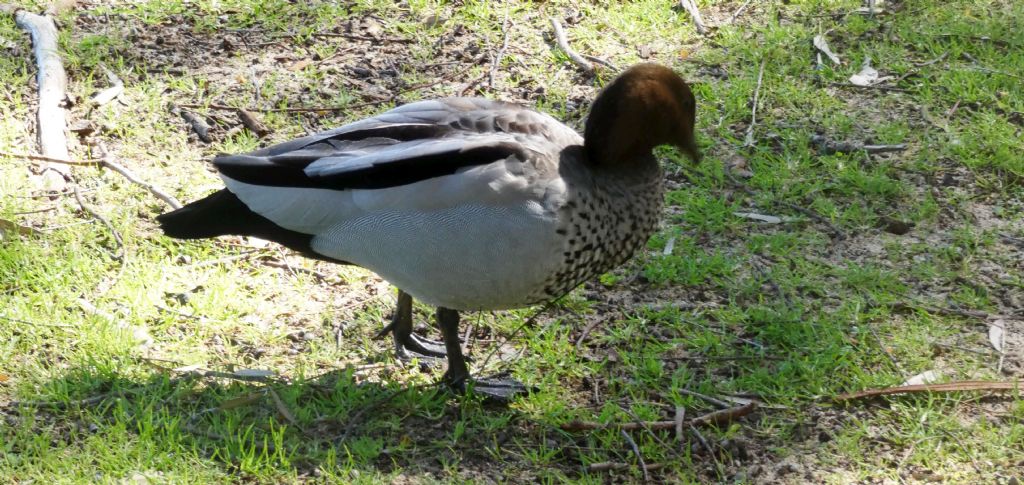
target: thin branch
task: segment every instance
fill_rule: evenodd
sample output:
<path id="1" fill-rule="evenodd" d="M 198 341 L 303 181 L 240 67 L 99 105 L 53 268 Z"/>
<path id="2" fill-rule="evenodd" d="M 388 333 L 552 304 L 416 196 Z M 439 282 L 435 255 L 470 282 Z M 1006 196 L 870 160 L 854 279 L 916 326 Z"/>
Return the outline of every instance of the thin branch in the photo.
<path id="1" fill-rule="evenodd" d="M 504 57 L 509 44 L 509 35 L 511 30 L 510 25 L 510 17 L 507 3 L 504 9 L 506 9 L 502 27 L 502 32 L 503 36 L 502 45 L 492 60 L 491 66 L 488 75 L 488 87 L 493 90 L 495 77 L 499 65 Z"/>
<path id="2" fill-rule="evenodd" d="M 103 164 L 101 159 L 95 159 L 73 160 L 61 159 L 47 156 L 27 154 L 4 152 L 0 152 L 0 156 L 4 157 L 51 162 L 64 165 L 79 166 L 95 166 Z"/>
<path id="3" fill-rule="evenodd" d="M 556 17 L 551 17 L 550 22 L 553 29 L 556 42 L 559 47 L 570 59 L 574 63 L 586 73 L 590 74 L 594 72 L 594 68 L 590 61 L 585 58 L 572 49 L 569 44 L 562 26 Z"/>
<path id="4" fill-rule="evenodd" d="M 658 430 L 673 430 L 677 428 L 677 420 L 671 420 L 639 422 L 634 421 L 618 423 L 604 423 L 576 420 L 561 425 L 561 429 L 565 431 L 581 431 L 611 429 L 617 429 L 631 431 L 643 429 Z M 750 414 L 757 408 L 757 403 L 751 402 L 743 405 L 716 411 L 685 421 L 688 425 L 719 425 L 731 422 Z"/>
<path id="5" fill-rule="evenodd" d="M 754 401 L 746 404 L 716 411 L 697 417 L 690 421 L 691 424 L 716 425 L 728 423 L 750 414 L 758 407 Z"/>
<path id="6" fill-rule="evenodd" d="M 681 394 L 686 395 L 704 400 L 718 407 L 723 408 L 730 408 L 732 405 L 729 403 L 711 396 L 694 391 L 683 388 L 677 390 Z"/>
<path id="7" fill-rule="evenodd" d="M 741 5 L 731 17 L 729 21 L 730 24 L 735 23 L 737 19 L 745 10 L 750 4 L 753 0 L 748 0 L 743 4 Z"/>
<path id="8" fill-rule="evenodd" d="M 0 152 L 0 156 L 52 162 L 58 164 L 76 166 L 98 166 L 108 168 L 119 173 L 131 182 L 145 189 L 166 203 L 174 209 L 178 209 L 182 207 L 180 202 L 161 188 L 153 184 L 141 180 L 135 173 L 123 166 L 115 162 L 110 154 L 101 146 L 102 157 L 95 159 L 73 160 L 64 160 L 45 156 L 4 152 Z"/>
<path id="9" fill-rule="evenodd" d="M 1020 381 L 962 381 L 939 384 L 925 384 L 873 389 L 839 395 L 832 399 L 839 402 L 890 395 L 920 393 L 975 391 L 1018 391 L 1022 388 Z"/>
<path id="10" fill-rule="evenodd" d="M 680 0 L 680 6 L 689 13 L 693 20 L 698 34 L 705 35 L 708 31 L 708 30 L 703 21 L 702 17 L 698 8 L 693 0 Z"/>
<path id="11" fill-rule="evenodd" d="M 946 51 L 937 57 L 933 59 L 919 63 L 913 64 L 917 67 L 923 67 L 931 65 L 940 62 L 945 59 L 949 56 L 949 51 Z"/>
<path id="12" fill-rule="evenodd" d="M 556 298 L 547 302 L 541 309 L 536 312 L 528 319 L 521 324 L 500 344 L 496 345 L 483 361 L 477 369 L 485 369 L 487 365 L 492 358 L 502 346 L 514 337 L 525 328 L 533 324 L 539 316 L 553 306 L 558 299 Z"/>
<path id="13" fill-rule="evenodd" d="M 648 469 L 637 444 L 626 430 L 620 428 L 620 433 L 630 446 L 635 456 L 636 456 L 643 475 L 644 482 L 650 482 L 650 477 Z"/>
<path id="14" fill-rule="evenodd" d="M 877 84 L 864 86 L 850 83 L 831 82 L 830 85 L 836 87 L 869 90 L 875 90 L 904 93 L 912 93 L 915 91 L 909 89 L 887 86 Z"/>
<path id="15" fill-rule="evenodd" d="M 616 462 L 599 462 L 588 465 L 586 468 L 588 472 L 596 472 L 628 469 L 630 465 L 626 463 Z M 646 464 L 646 468 L 649 472 L 663 468 L 665 465 L 661 463 L 652 463 Z"/>
<path id="16" fill-rule="evenodd" d="M 182 204 L 177 199 L 170 195 L 163 189 L 153 184 L 144 181 L 127 168 L 113 161 L 112 155 L 101 145 L 100 147 L 102 155 L 101 162 L 103 166 L 119 173 L 131 182 L 145 189 L 158 198 L 176 210 L 182 208 Z"/>
<path id="17" fill-rule="evenodd" d="M 584 58 L 594 63 L 602 65 L 616 71 L 620 70 L 616 65 L 602 58 L 595 56 L 587 54 L 581 54 Z"/>
<path id="18" fill-rule="evenodd" d="M 756 116 L 760 90 L 762 85 L 764 69 L 766 64 L 767 58 L 763 58 L 759 70 L 756 87 L 753 96 L 751 121 L 747 128 L 745 136 L 744 147 L 751 147 L 754 143 L 753 133 L 756 122 Z"/>
<path id="19" fill-rule="evenodd" d="M 90 214 L 95 219 L 102 223 L 112 234 L 117 245 L 115 257 L 123 263 L 124 259 L 124 246 L 122 237 L 110 222 L 93 208 L 85 202 L 81 196 L 78 186 L 74 186 L 74 193 L 75 199 L 82 210 Z"/>

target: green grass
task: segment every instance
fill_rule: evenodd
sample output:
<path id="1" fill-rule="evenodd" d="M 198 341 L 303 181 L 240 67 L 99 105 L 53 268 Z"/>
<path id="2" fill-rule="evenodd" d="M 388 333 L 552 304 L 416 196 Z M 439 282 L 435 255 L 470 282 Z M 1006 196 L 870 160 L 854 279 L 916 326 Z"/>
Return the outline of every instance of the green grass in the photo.
<path id="1" fill-rule="evenodd" d="M 755 398 L 762 407 L 742 420 L 699 430 L 707 447 L 691 432 L 630 432 L 654 479 L 670 482 L 791 483 L 909 482 L 996 483 L 1021 476 L 1024 403 L 1016 393 L 1002 398 L 969 393 L 921 394 L 836 405 L 833 395 L 895 384 L 932 369 L 944 380 L 1021 379 L 1021 349 L 1010 347 L 1002 363 L 988 342 L 987 321 L 955 314 L 969 309 L 1007 315 L 1011 331 L 1020 332 L 1023 248 L 1011 238 L 1024 238 L 1024 114 L 1024 8 L 1016 1 L 892 2 L 874 19 L 851 12 L 861 4 L 852 0 L 753 2 L 732 26 L 726 22 L 742 2 L 698 2 L 715 33 L 703 40 L 673 2 L 403 2 L 231 1 L 100 3 L 59 13 L 61 51 L 70 77 L 71 121 L 89 120 L 119 162 L 187 201 L 221 186 L 204 161 L 218 152 L 246 151 L 372 114 L 403 102 L 439 96 L 479 95 L 528 103 L 578 128 L 595 93 L 615 72 L 584 76 L 550 40 L 548 16 L 560 17 L 574 47 L 623 67 L 646 59 L 670 65 L 691 81 L 698 99 L 698 137 L 706 159 L 696 167 L 669 150 L 660 151 L 669 183 L 662 228 L 633 260 L 565 297 L 528 327 L 521 324 L 539 309 L 464 315 L 476 373 L 508 372 L 537 389 L 504 409 L 434 387 L 440 369 L 397 363 L 387 342 L 371 338 L 389 318 L 394 296 L 387 284 L 367 271 L 308 261 L 277 248 L 238 238 L 182 243 L 161 236 L 152 219 L 167 207 L 111 170 L 75 167 L 84 200 L 110 221 L 124 245 L 66 195 L 41 195 L 32 161 L 0 156 L 0 219 L 35 228 L 41 235 L 0 238 L 0 481 L 205 483 L 218 482 L 634 482 L 643 478 L 635 455 L 617 429 L 566 433 L 561 426 L 575 419 L 613 423 L 671 420 L 678 405 L 692 418 L 716 408 L 686 390 L 726 399 Z M 34 148 L 34 68 L 27 37 L 8 16 L 0 16 L 0 123 L 0 153 L 29 153 Z M 272 133 L 262 140 L 214 105 L 256 108 L 351 107 L 347 110 L 259 113 Z M 811 141 L 816 134 L 837 141 L 908 145 L 895 154 L 819 153 Z M 903 92 L 843 88 L 866 57 Z M 91 110 L 83 100 L 108 85 L 101 63 L 125 80 L 123 99 Z M 169 107 L 185 105 L 212 125 L 213 143 L 201 144 Z M 810 38 L 822 33 L 845 63 L 815 69 Z M 761 60 L 765 60 L 753 147 L 743 147 Z M 194 373 L 196 369 L 226 374 L 272 370 L 274 377 L 257 383 Z M 97 156 L 89 141 L 70 136 L 70 149 L 78 159 Z M 490 84 L 491 58 L 506 36 L 510 44 Z M 724 167 L 739 160 L 753 173 L 741 180 Z M 615 471 L 587 471 L 602 461 L 629 464 Z M 766 224 L 738 213 L 781 216 L 780 224 Z M 911 225 L 905 236 L 884 231 L 895 221 Z M 428 323 L 433 309 L 417 306 L 416 320 Z"/>

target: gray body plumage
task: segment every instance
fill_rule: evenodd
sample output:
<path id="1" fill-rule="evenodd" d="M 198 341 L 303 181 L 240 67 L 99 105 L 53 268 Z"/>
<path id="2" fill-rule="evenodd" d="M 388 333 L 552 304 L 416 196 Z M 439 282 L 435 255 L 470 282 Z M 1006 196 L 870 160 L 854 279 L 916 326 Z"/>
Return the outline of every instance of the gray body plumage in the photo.
<path id="1" fill-rule="evenodd" d="M 624 262 L 645 242 L 655 228 L 662 198 L 660 171 L 653 159 L 641 170 L 596 169 L 584 159 L 581 136 L 549 116 L 519 106 L 482 99 L 456 98 L 413 103 L 340 128 L 243 155 L 222 157 L 216 162 L 228 189 L 252 211 L 288 230 L 312 236 L 309 245 L 316 254 L 366 267 L 426 304 L 458 310 L 489 310 L 519 307 L 556 298 L 584 281 Z M 282 179 L 248 178 L 248 166 L 279 168 Z"/>

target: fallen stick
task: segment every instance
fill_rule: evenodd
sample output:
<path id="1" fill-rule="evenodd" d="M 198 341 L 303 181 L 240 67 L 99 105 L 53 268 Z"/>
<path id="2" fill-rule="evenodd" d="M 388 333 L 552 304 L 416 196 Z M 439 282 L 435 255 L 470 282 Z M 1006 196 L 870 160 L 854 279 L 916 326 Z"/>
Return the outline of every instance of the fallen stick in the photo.
<path id="1" fill-rule="evenodd" d="M 820 135 L 813 135 L 811 141 L 819 150 L 822 154 L 849 153 L 863 151 L 869 154 L 873 154 L 902 151 L 907 148 L 907 144 L 870 145 L 855 141 L 834 141 Z"/>
<path id="2" fill-rule="evenodd" d="M 162 200 L 175 209 L 183 207 L 178 200 L 156 185 L 143 181 L 133 172 L 125 167 L 115 162 L 103 146 L 101 148 L 103 156 L 101 158 L 80 160 L 63 160 L 51 157 L 35 155 L 0 152 L 0 156 L 7 157 L 51 162 L 56 164 L 72 166 L 98 166 L 111 169 L 119 173 L 131 182 L 144 188 Z"/>
<path id="3" fill-rule="evenodd" d="M 174 209 L 179 209 L 183 206 L 178 200 L 156 185 L 143 181 L 134 173 L 125 167 L 113 161 L 112 155 L 101 145 L 100 147 L 102 155 L 100 159 L 102 166 L 115 171 L 119 173 L 131 182 L 145 189 L 158 198 L 163 201 Z"/>
<path id="4" fill-rule="evenodd" d="M 738 18 L 745 10 L 750 4 L 752 0 L 746 0 L 746 2 L 739 7 L 736 11 L 731 17 L 729 21 L 730 25 L 731 24 L 735 23 Z"/>
<path id="5" fill-rule="evenodd" d="M 179 114 L 189 125 L 192 130 L 199 138 L 203 143 L 211 143 L 212 139 L 209 134 L 210 127 L 204 120 L 190 112 L 185 110 L 179 110 Z"/>
<path id="6" fill-rule="evenodd" d="M 839 402 L 890 395 L 917 393 L 976 391 L 1013 391 L 1022 389 L 1020 381 L 962 381 L 938 384 L 925 384 L 873 389 L 839 395 L 832 399 Z"/>
<path id="7" fill-rule="evenodd" d="M 574 420 L 560 426 L 563 431 L 579 431 L 613 429 L 631 431 L 643 429 L 658 430 L 675 430 L 677 426 L 676 420 L 638 422 L 634 421 L 619 423 L 603 423 L 588 421 Z M 687 425 L 705 425 L 722 424 L 730 422 L 752 413 L 757 407 L 756 403 L 752 402 L 744 405 L 712 412 L 686 421 Z"/>
<path id="8" fill-rule="evenodd" d="M 693 20 L 698 34 L 705 35 L 708 30 L 703 21 L 700 13 L 694 1 L 695 0 L 680 0 L 680 6 L 689 13 Z"/>
<path id="9" fill-rule="evenodd" d="M 590 472 L 595 472 L 627 469 L 631 466 L 627 463 L 615 462 L 600 462 L 596 463 L 593 463 L 587 466 L 586 470 Z M 665 465 L 661 463 L 652 463 L 650 464 L 646 464 L 646 470 L 651 471 L 663 468 Z"/>
<path id="10" fill-rule="evenodd" d="M 507 5 L 505 15 L 502 27 L 502 34 L 503 36 L 502 45 L 492 60 L 489 72 L 488 73 L 488 88 L 493 90 L 494 84 L 495 76 L 502 59 L 504 58 L 509 44 L 510 24 L 510 19 Z"/>
<path id="11" fill-rule="evenodd" d="M 594 72 L 594 68 L 590 61 L 589 61 L 572 49 L 569 44 L 565 33 L 561 24 L 556 18 L 551 17 L 550 22 L 552 26 L 556 43 L 574 63 L 586 73 L 590 74 Z"/>
<path id="12" fill-rule="evenodd" d="M 753 135 L 753 131 L 756 124 L 756 116 L 759 97 L 759 92 L 761 88 L 763 79 L 763 74 L 767 58 L 763 58 L 759 70 L 757 82 L 753 96 L 751 122 L 748 126 L 745 136 L 744 147 L 750 147 L 754 145 Z"/>
<path id="13" fill-rule="evenodd" d="M 50 16 L 40 15 L 5 5 L 2 10 L 13 13 L 17 25 L 30 34 L 37 66 L 37 80 L 39 97 L 37 115 L 39 148 L 43 156 L 54 159 L 65 160 L 69 159 L 65 132 L 66 128 L 66 115 L 63 105 L 66 96 L 67 76 L 59 55 L 56 26 Z M 47 163 L 44 168 L 43 180 L 46 189 L 60 191 L 64 189 L 70 177 L 70 171 L 66 167 Z"/>
<path id="14" fill-rule="evenodd" d="M 4 157 L 51 162 L 64 165 L 93 166 L 102 165 L 102 160 L 98 159 L 73 160 L 67 159 L 60 159 L 52 157 L 37 155 L 14 153 L 4 152 L 0 152 L 0 156 Z"/>
<path id="15" fill-rule="evenodd" d="M 637 457 L 638 463 L 643 475 L 644 482 L 649 482 L 650 478 L 648 468 L 643 458 L 639 447 L 626 430 L 620 429 L 620 433 L 628 443 L 635 456 Z"/>

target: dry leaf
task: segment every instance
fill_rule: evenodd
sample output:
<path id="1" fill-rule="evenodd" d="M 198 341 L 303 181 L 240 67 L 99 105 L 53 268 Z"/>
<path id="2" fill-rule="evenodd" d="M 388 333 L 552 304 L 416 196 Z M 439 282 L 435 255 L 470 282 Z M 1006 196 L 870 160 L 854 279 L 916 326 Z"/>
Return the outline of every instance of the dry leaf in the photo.
<path id="1" fill-rule="evenodd" d="M 994 349 L 1001 353 L 1003 352 L 1005 337 L 1005 322 L 1001 318 L 992 322 L 990 325 L 988 334 L 989 340 Z"/>
<path id="2" fill-rule="evenodd" d="M 941 374 L 934 370 L 929 370 L 914 376 L 906 380 L 902 385 L 905 386 L 929 384 L 935 382 L 941 377 Z"/>
<path id="3" fill-rule="evenodd" d="M 818 35 L 814 37 L 812 42 L 814 47 L 821 53 L 828 57 L 833 63 L 838 65 L 842 63 L 841 62 L 837 55 L 831 51 L 829 46 L 823 35 Z"/>
<path id="4" fill-rule="evenodd" d="M 785 221 L 780 217 L 755 213 L 749 212 L 733 212 L 735 216 L 759 221 L 764 222 L 770 224 L 779 224 Z"/>
<path id="5" fill-rule="evenodd" d="M 2 384 L 7 382 L 11 379 L 10 378 L 8 375 L 4 374 L 0 374 L 0 384 Z"/>
<path id="6" fill-rule="evenodd" d="M 747 159 L 737 154 L 738 155 L 734 155 L 724 162 L 724 166 L 726 170 L 733 175 L 742 178 L 748 179 L 754 176 L 754 175 L 749 166 Z"/>
<path id="7" fill-rule="evenodd" d="M 860 86 L 870 86 L 878 82 L 879 75 L 878 71 L 871 67 L 871 57 L 866 57 L 860 71 L 849 78 L 850 83 Z"/>
<path id="8" fill-rule="evenodd" d="M 291 424 L 297 426 L 297 420 L 293 413 L 288 408 L 276 392 L 272 389 L 268 389 L 270 395 L 275 406 L 280 414 Z"/>
<path id="9" fill-rule="evenodd" d="M 287 69 L 292 72 L 297 72 L 313 63 L 310 59 L 303 59 L 298 61 L 297 61 L 290 65 Z"/>

